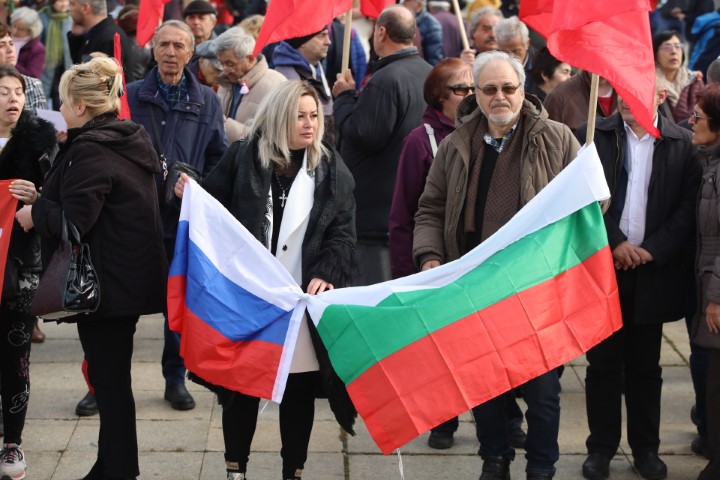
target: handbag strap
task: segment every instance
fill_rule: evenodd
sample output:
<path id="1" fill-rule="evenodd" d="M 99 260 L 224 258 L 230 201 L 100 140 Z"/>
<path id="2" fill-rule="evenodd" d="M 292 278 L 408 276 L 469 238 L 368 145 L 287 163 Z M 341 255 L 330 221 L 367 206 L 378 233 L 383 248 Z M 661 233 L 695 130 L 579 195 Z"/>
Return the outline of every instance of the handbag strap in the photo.
<path id="1" fill-rule="evenodd" d="M 155 116 L 154 109 L 151 105 L 149 109 L 150 110 L 151 118 L 153 126 L 153 132 L 155 139 L 156 149 L 160 159 L 163 177 L 163 184 L 166 180 L 168 175 L 168 165 L 166 157 L 165 157 L 161 139 L 159 133 L 159 128 Z"/>
<path id="2" fill-rule="evenodd" d="M 67 218 L 67 217 L 63 211 L 62 218 L 62 238 L 64 243 L 69 240 L 72 245 L 81 245 L 81 237 L 79 232 L 77 228 L 71 220 Z"/>

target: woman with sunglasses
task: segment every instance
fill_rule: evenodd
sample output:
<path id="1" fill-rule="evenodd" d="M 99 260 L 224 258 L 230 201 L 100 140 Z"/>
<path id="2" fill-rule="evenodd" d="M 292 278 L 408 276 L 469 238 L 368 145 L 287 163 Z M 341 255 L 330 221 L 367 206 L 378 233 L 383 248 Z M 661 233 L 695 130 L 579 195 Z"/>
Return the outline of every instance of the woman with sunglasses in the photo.
<path id="1" fill-rule="evenodd" d="M 698 95 L 698 102 L 690 119 L 693 132 L 693 144 L 697 146 L 701 163 L 703 167 L 703 176 L 698 200 L 697 229 L 698 233 L 696 270 L 701 296 L 701 301 L 691 329 L 691 340 L 696 344 L 709 350 L 709 360 L 707 376 L 706 393 L 707 445 L 704 453 L 711 460 L 700 474 L 698 480 L 720 479 L 720 195 L 718 191 L 718 182 L 720 178 L 720 85 L 713 84 Z"/>
<path id="2" fill-rule="evenodd" d="M 655 35 L 653 39 L 653 48 L 658 75 L 663 76 L 667 79 L 669 84 L 668 95 L 666 103 L 672 116 L 672 120 L 676 123 L 686 119 L 691 115 L 693 107 L 697 100 L 697 94 L 705 87 L 700 72 L 691 72 L 686 65 L 684 46 L 677 31 L 664 31 Z"/>

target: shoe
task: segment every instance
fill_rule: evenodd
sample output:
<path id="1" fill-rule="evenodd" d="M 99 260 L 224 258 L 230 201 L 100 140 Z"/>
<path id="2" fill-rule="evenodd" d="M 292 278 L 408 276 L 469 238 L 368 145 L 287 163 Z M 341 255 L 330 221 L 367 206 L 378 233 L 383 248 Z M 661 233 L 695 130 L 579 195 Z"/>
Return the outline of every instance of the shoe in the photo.
<path id="1" fill-rule="evenodd" d="M 710 459 L 706 441 L 700 436 L 697 436 L 692 442 L 690 446 L 691 451 L 697 455 L 702 456 L 709 460 Z"/>
<path id="2" fill-rule="evenodd" d="M 453 446 L 454 443 L 453 432 L 431 431 L 430 435 L 428 439 L 428 447 L 435 449 L 448 449 Z"/>
<path id="3" fill-rule="evenodd" d="M 227 480 L 247 480 L 246 474 L 243 472 L 227 472 Z"/>
<path id="4" fill-rule="evenodd" d="M 609 476 L 609 466 L 611 458 L 601 453 L 589 453 L 582 466 L 582 473 L 584 478 L 591 480 L 606 480 Z"/>
<path id="5" fill-rule="evenodd" d="M 301 477 L 302 473 L 302 469 L 296 469 L 293 476 L 287 476 L 283 475 L 283 480 L 302 480 Z"/>
<path id="6" fill-rule="evenodd" d="M 554 472 L 553 474 L 549 473 L 541 474 L 532 474 L 528 473 L 526 479 L 529 480 L 552 480 L 554 476 Z"/>
<path id="7" fill-rule="evenodd" d="M 667 465 L 660 459 L 656 453 L 652 452 L 649 452 L 645 454 L 634 458 L 634 462 L 633 465 L 641 477 L 647 480 L 664 480 L 667 476 Z"/>
<path id="8" fill-rule="evenodd" d="M 92 416 L 98 414 L 98 407 L 95 395 L 89 392 L 77 403 L 75 411 L 78 416 Z"/>
<path id="9" fill-rule="evenodd" d="M 13 443 L 14 444 L 3 444 L 3 447 L 0 451 L 0 478 L 8 477 L 11 480 L 21 480 L 25 478 L 27 465 L 24 459 L 24 454 L 21 446 Z"/>
<path id="10" fill-rule="evenodd" d="M 34 343 L 43 343 L 45 340 L 46 336 L 44 332 L 40 329 L 39 324 L 38 318 L 36 318 L 34 322 L 33 331 L 31 337 L 31 342 Z"/>
<path id="11" fill-rule="evenodd" d="M 503 457 L 488 456 L 484 458 L 480 480 L 511 480 L 509 466 L 511 461 L 509 458 Z"/>
<path id="12" fill-rule="evenodd" d="M 691 407 L 690 414 L 690 418 L 692 423 L 696 426 L 698 425 L 697 409 L 695 404 Z"/>
<path id="13" fill-rule="evenodd" d="M 510 420 L 509 424 L 509 428 L 510 432 L 509 439 L 510 446 L 514 448 L 524 449 L 527 436 L 525 432 L 522 427 L 522 421 L 521 417 L 516 419 Z"/>
<path id="14" fill-rule="evenodd" d="M 196 405 L 194 400 L 190 393 L 187 390 L 184 384 L 180 383 L 181 384 L 173 384 L 167 385 L 165 390 L 164 399 L 170 403 L 172 408 L 178 410 L 192 410 Z"/>

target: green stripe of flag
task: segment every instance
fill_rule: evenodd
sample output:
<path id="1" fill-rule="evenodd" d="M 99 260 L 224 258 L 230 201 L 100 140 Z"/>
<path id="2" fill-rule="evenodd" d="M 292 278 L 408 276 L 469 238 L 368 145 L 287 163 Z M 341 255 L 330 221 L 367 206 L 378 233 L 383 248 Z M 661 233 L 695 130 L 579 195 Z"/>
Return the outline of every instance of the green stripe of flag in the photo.
<path id="1" fill-rule="evenodd" d="M 440 288 L 398 292 L 384 299 L 376 306 L 329 305 L 317 326 L 337 373 L 347 385 L 353 381 L 372 365 L 433 332 L 520 292 L 546 281 L 577 265 L 607 245 L 607 238 L 600 209 L 597 203 L 593 203 L 580 210 L 521 239 L 496 253 L 470 272 L 454 282 Z"/>

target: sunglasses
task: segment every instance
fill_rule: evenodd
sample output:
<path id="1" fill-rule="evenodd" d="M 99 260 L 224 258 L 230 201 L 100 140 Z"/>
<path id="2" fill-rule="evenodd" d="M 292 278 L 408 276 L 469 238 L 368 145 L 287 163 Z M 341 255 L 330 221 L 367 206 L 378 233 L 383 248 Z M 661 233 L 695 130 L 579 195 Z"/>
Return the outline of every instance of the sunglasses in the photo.
<path id="1" fill-rule="evenodd" d="M 466 97 L 469 93 L 473 93 L 476 87 L 462 84 L 458 84 L 456 85 L 451 85 L 446 88 L 450 89 L 454 95 Z"/>
<path id="2" fill-rule="evenodd" d="M 493 85 L 488 85 L 481 88 L 480 90 L 485 96 L 492 97 L 496 96 L 499 89 L 505 95 L 511 95 L 515 93 L 520 86 L 521 85 L 504 85 L 500 87 Z"/>

